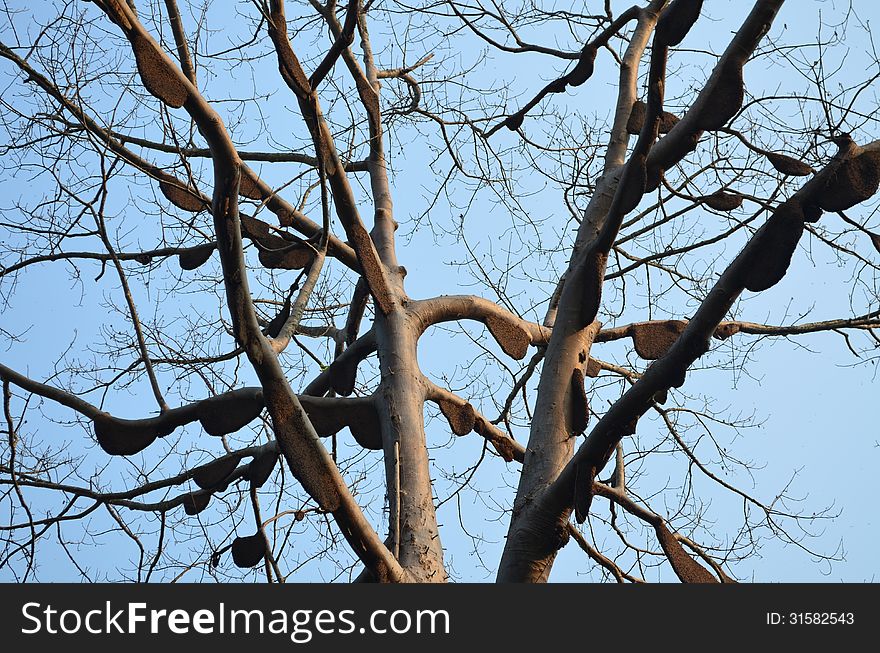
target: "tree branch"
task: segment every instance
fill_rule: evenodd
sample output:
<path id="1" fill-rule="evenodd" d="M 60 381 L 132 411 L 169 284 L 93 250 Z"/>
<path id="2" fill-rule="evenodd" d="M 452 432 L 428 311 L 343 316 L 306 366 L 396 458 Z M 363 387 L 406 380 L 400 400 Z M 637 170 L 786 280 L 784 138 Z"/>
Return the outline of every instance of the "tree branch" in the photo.
<path id="1" fill-rule="evenodd" d="M 214 168 L 213 214 L 230 313 L 236 338 L 243 346 L 261 382 L 266 403 L 280 447 L 294 475 L 323 508 L 333 513 L 338 525 L 358 556 L 381 578 L 387 580 L 403 580 L 403 570 L 367 521 L 351 495 L 336 466 L 321 443 L 307 415 L 290 387 L 270 344 L 261 332 L 250 295 L 243 255 L 238 207 L 238 194 L 242 164 L 220 117 L 172 62 L 145 30 L 129 7 L 120 0 L 108 0 L 108 14 L 126 33 L 139 60 L 139 69 L 146 88 L 169 106 L 184 106 L 198 126 L 211 149 Z"/>

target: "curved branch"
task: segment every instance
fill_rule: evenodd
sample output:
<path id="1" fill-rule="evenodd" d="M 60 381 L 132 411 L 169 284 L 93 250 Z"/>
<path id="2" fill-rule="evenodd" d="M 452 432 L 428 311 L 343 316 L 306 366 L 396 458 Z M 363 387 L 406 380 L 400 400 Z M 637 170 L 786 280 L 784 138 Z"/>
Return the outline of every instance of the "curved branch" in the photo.
<path id="1" fill-rule="evenodd" d="M 511 33 L 517 43 L 517 47 L 507 46 L 493 39 L 477 29 L 473 22 L 469 20 L 463 13 L 459 11 L 454 2 L 447 0 L 447 3 L 459 19 L 477 36 L 499 50 L 511 53 L 523 53 L 532 52 L 551 55 L 560 58 L 573 60 L 579 57 L 578 53 L 567 52 L 535 44 L 525 43 L 511 28 L 508 22 L 499 16 L 495 16 Z M 605 16 L 597 16 L 601 19 L 605 19 Z"/>
<path id="2" fill-rule="evenodd" d="M 218 436 L 236 431 L 257 417 L 263 409 L 262 388 L 245 387 L 189 404 L 168 410 L 156 417 L 140 419 L 124 419 L 116 417 L 69 392 L 33 380 L 0 363 L 0 378 L 26 390 L 72 409 L 90 419 L 94 424 L 95 434 L 101 447 L 110 455 L 131 455 L 147 448 L 158 438 L 166 436 L 182 425 L 198 421 L 209 434 Z"/>
<path id="3" fill-rule="evenodd" d="M 429 299 L 412 301 L 409 306 L 421 335 L 428 327 L 439 323 L 467 319 L 483 322 L 504 351 L 513 358 L 521 359 L 526 355 L 528 346 L 546 344 L 550 338 L 552 329 L 523 319 L 492 302 L 481 297 L 468 295 L 446 295 Z"/>
<path id="4" fill-rule="evenodd" d="M 211 154 L 209 148 L 180 148 L 173 145 L 121 133 L 108 129 L 107 134 L 121 143 L 135 145 L 160 152 L 179 155 L 189 158 L 210 158 Z M 244 161 L 249 161 L 273 163 L 300 163 L 313 167 L 317 167 L 317 158 L 309 155 L 294 151 L 276 152 L 239 150 L 240 158 Z M 363 161 L 344 161 L 343 165 L 346 171 L 353 172 L 363 172 L 367 170 L 367 163 Z"/>
<path id="5" fill-rule="evenodd" d="M 114 254 L 95 252 L 59 252 L 54 254 L 40 255 L 29 258 L 4 268 L 0 269 L 0 278 L 34 264 L 64 260 L 92 260 L 105 262 L 112 260 L 115 256 L 116 260 L 133 260 L 143 264 L 149 264 L 154 257 L 168 257 L 177 255 L 183 258 L 204 253 L 209 245 L 212 249 L 217 245 L 213 241 L 190 247 L 167 247 L 137 252 L 114 252 Z"/>
<path id="6" fill-rule="evenodd" d="M 28 475 L 20 475 L 26 486 L 50 489 L 85 497 L 104 503 L 140 509 L 150 505 L 159 505 L 130 501 L 138 497 L 159 490 L 182 484 L 190 480 L 216 468 L 218 464 L 247 457 L 257 458 L 270 454 L 278 454 L 278 444 L 274 441 L 263 445 L 256 445 L 237 450 L 209 462 L 184 471 L 172 477 L 146 483 L 130 490 L 111 492 L 99 492 L 92 489 L 47 481 Z M 248 465 L 236 466 L 222 479 L 226 485 L 240 478 L 247 478 Z M 185 493 L 164 503 L 170 508 L 181 504 L 189 493 Z M 12 481 L 0 480 L 1 485 Z"/>

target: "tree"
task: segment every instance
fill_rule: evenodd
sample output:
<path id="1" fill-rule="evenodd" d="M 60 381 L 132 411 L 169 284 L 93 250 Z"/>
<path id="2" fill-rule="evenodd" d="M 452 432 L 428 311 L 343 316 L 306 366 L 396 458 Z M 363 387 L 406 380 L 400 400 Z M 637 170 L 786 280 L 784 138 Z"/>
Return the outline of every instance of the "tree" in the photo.
<path id="1" fill-rule="evenodd" d="M 701 0 L 583 4 L 373 1 L 195 3 L 95 0 L 28 9 L 6 5 L 2 44 L 4 156 L 3 333 L 18 365 L 1 365 L 6 438 L 2 451 L 4 538 L 0 567 L 17 580 L 43 577 L 41 555 L 62 552 L 83 577 L 148 580 L 261 573 L 269 582 L 301 577 L 442 583 L 450 573 L 438 505 L 462 522 L 465 495 L 506 534 L 502 552 L 472 533 L 472 549 L 500 581 L 547 581 L 559 550 L 574 539 L 599 577 L 640 583 L 654 567 L 684 582 L 725 582 L 748 575 L 748 562 L 768 535 L 831 560 L 836 554 L 810 549 L 809 528 L 837 513 L 797 502 L 785 483 L 764 494 L 738 485 L 753 469 L 726 441 L 751 424 L 746 406 L 717 407 L 705 399 L 707 374 L 749 369 L 758 340 L 834 332 L 866 367 L 876 365 L 880 323 L 875 195 L 880 183 L 880 141 L 871 142 L 880 64 L 871 48 L 858 48 L 859 65 L 838 65 L 847 35 L 868 44 L 869 29 L 853 9 L 823 20 L 815 42 L 774 24 L 783 0 L 757 0 L 718 49 L 708 49 L 700 25 L 713 26 Z M 813 298 L 794 293 L 790 319 L 768 324 L 756 318 L 784 276 L 811 273 L 796 254 L 822 248 L 838 260 L 837 294 L 849 298 L 846 315 L 807 322 Z M 101 567 L 94 544 L 122 539 L 130 549 Z M 542 70 L 492 69 L 497 57 L 541 63 Z M 28 329 L 28 319 L 53 302 L 51 322 Z M 463 447 L 472 452 L 483 441 L 477 462 L 462 471 Z M 751 72 L 774 66 L 781 72 L 768 83 Z"/>

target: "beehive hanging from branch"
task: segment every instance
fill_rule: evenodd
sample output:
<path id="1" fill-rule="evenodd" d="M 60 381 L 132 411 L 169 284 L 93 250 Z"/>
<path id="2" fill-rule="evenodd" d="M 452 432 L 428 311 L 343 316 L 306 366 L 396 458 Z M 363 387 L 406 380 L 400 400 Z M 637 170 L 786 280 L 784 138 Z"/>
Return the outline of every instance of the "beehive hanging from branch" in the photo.
<path id="1" fill-rule="evenodd" d="M 171 61 L 156 49 L 149 39 L 136 32 L 130 32 L 129 37 L 135 57 L 137 68 L 145 88 L 164 103 L 173 108 L 181 108 L 190 95 L 186 85 L 177 74 Z"/>
<path id="2" fill-rule="evenodd" d="M 210 201 L 205 198 L 196 190 L 191 187 L 178 184 L 170 181 L 163 180 L 159 182 L 160 190 L 167 200 L 177 207 L 189 212 L 198 213 L 210 207 Z"/>
<path id="3" fill-rule="evenodd" d="M 578 463 L 576 468 L 575 479 L 575 492 L 573 502 L 576 522 L 580 524 L 584 523 L 589 512 L 593 496 L 593 485 L 597 472 L 595 468 L 583 463 Z"/>
<path id="4" fill-rule="evenodd" d="M 726 192 L 722 190 L 718 190 L 709 195 L 703 196 L 700 200 L 712 209 L 720 211 L 731 211 L 738 208 L 742 205 L 744 197 L 741 194 L 733 192 Z"/>
<path id="5" fill-rule="evenodd" d="M 242 196 L 253 200 L 260 201 L 264 199 L 264 194 L 260 189 L 254 173 L 248 169 L 243 169 L 240 179 L 239 186 L 239 194 Z"/>
<path id="6" fill-rule="evenodd" d="M 99 444 L 104 451 L 111 455 L 133 455 L 145 449 L 158 438 L 167 435 L 173 431 L 173 426 L 167 425 L 159 418 L 143 420 L 124 420 L 107 415 L 93 420 L 94 431 Z"/>
<path id="7" fill-rule="evenodd" d="M 745 287 L 749 290 L 755 292 L 766 290 L 780 281 L 787 271 L 800 238 L 804 230 L 803 211 L 799 201 L 791 199 L 778 206 L 763 228 L 764 230 L 756 244 L 757 246 L 751 264 L 746 271 Z"/>
<path id="8" fill-rule="evenodd" d="M 601 299 L 602 283 L 608 255 L 602 252 L 590 251 L 586 253 L 585 260 L 577 267 L 574 282 L 580 282 L 583 289 L 583 298 L 580 304 L 580 326 L 584 328 L 595 320 Z"/>
<path id="9" fill-rule="evenodd" d="M 495 315 L 489 315 L 484 321 L 490 333 L 505 353 L 516 360 L 521 360 L 526 356 L 531 339 L 527 331 L 513 318 L 507 318 Z"/>
<path id="10" fill-rule="evenodd" d="M 331 398 L 302 395 L 300 401 L 318 435 L 324 438 L 337 433 L 344 428 L 348 427 L 357 443 L 366 449 L 377 450 L 382 448 L 381 426 L 372 397 L 342 398 Z"/>
<path id="11" fill-rule="evenodd" d="M 632 338 L 636 353 L 642 358 L 648 360 L 655 360 L 663 357 L 676 341 L 688 323 L 680 320 L 665 320 L 640 323 L 631 326 L 629 334 Z"/>
<path id="12" fill-rule="evenodd" d="M 206 509 L 210 502 L 212 494 L 210 491 L 203 490 L 193 493 L 188 493 L 183 496 L 182 503 L 186 514 L 192 516 L 200 513 Z"/>
<path id="13" fill-rule="evenodd" d="M 647 106 L 644 101 L 638 100 L 633 105 L 626 126 L 627 133 L 631 135 L 638 135 L 642 130 L 647 111 Z M 660 116 L 659 131 L 662 134 L 666 134 L 679 122 L 679 118 L 673 114 L 666 111 L 662 111 Z"/>
<path id="14" fill-rule="evenodd" d="M 517 450 L 516 443 L 511 437 L 504 435 L 500 437 L 498 431 L 481 416 L 477 416 L 474 425 L 473 430 L 485 438 L 491 443 L 496 451 L 506 462 L 510 462 L 517 458 Z"/>
<path id="15" fill-rule="evenodd" d="M 241 223 L 242 235 L 256 244 L 259 250 L 258 258 L 264 267 L 272 269 L 301 269 L 310 263 L 314 256 L 314 251 L 304 243 L 293 240 L 289 240 L 271 231 L 268 224 L 251 216 L 241 215 Z"/>
<path id="16" fill-rule="evenodd" d="M 601 371 L 602 367 L 600 362 L 596 359 L 592 357 L 588 359 L 587 364 L 585 370 L 585 375 L 588 377 L 594 378 L 598 377 Z"/>
<path id="17" fill-rule="evenodd" d="M 208 434 L 214 436 L 220 436 L 236 432 L 258 417 L 264 408 L 264 402 L 261 390 L 249 389 L 222 394 L 199 402 L 197 413 L 201 425 Z"/>
<path id="18" fill-rule="evenodd" d="M 236 469 L 242 457 L 235 455 L 228 455 L 217 459 L 205 465 L 200 466 L 193 471 L 192 477 L 196 485 L 203 489 L 211 490 L 219 488 L 223 483 Z"/>
<path id="19" fill-rule="evenodd" d="M 570 410 L 568 422 L 568 430 L 570 434 L 575 435 L 581 434 L 586 430 L 589 420 L 589 407 L 585 389 L 585 377 L 583 371 L 577 367 L 573 371 L 570 381 L 569 396 L 569 406 Z"/>
<path id="20" fill-rule="evenodd" d="M 564 78 L 566 84 L 573 87 L 577 87 L 585 83 L 593 74 L 597 49 L 595 45 L 588 44 L 582 50 L 576 65 Z"/>
<path id="21" fill-rule="evenodd" d="M 768 151 L 765 155 L 775 169 L 782 174 L 789 176 L 806 176 L 811 174 L 813 170 L 809 165 L 799 160 L 789 156 Z"/>
<path id="22" fill-rule="evenodd" d="M 185 249 L 178 254 L 178 260 L 180 267 L 184 270 L 192 270 L 196 269 L 208 261 L 211 257 L 217 246 L 213 243 L 208 243 Z"/>
<path id="23" fill-rule="evenodd" d="M 267 552 L 265 539 L 262 534 L 258 532 L 254 535 L 234 538 L 231 549 L 233 561 L 236 566 L 240 568 L 251 568 L 257 566 L 263 559 Z"/>
<path id="24" fill-rule="evenodd" d="M 658 42 L 668 47 L 677 46 L 685 37 L 699 17 L 702 4 L 702 0 L 673 0 L 664 12 L 657 24 L 655 33 Z"/>
<path id="25" fill-rule="evenodd" d="M 289 243 L 281 239 L 273 243 L 280 246 L 277 250 L 261 249 L 258 255 L 259 262 L 267 269 L 279 269 L 298 270 L 307 267 L 315 257 L 314 250 L 305 244 Z M 258 241 L 263 245 L 266 241 Z"/>
<path id="26" fill-rule="evenodd" d="M 666 134 L 670 132 L 680 120 L 677 116 L 667 111 L 663 111 L 660 116 L 659 129 L 659 134 Z"/>
<path id="27" fill-rule="evenodd" d="M 626 126 L 627 133 L 631 135 L 637 135 L 640 133 L 643 126 L 647 111 L 647 106 L 645 102 L 637 99 L 633 104 Z"/>
<path id="28" fill-rule="evenodd" d="M 249 481 L 253 487 L 258 488 L 262 487 L 269 478 L 275 467 L 279 459 L 278 451 L 272 450 L 260 454 L 253 459 L 248 465 L 247 469 L 244 474 L 244 478 Z"/>
<path id="29" fill-rule="evenodd" d="M 830 175 L 827 182 L 822 190 L 818 195 L 819 205 L 824 210 L 837 212 L 846 210 L 872 197 L 877 191 L 880 186 L 880 151 L 867 151 L 841 163 Z"/>
<path id="30" fill-rule="evenodd" d="M 460 403 L 447 399 L 439 399 L 437 404 L 450 426 L 453 433 L 459 436 L 463 436 L 468 434 L 474 429 L 476 417 L 475 411 L 472 405 L 468 402 L 464 401 Z"/>

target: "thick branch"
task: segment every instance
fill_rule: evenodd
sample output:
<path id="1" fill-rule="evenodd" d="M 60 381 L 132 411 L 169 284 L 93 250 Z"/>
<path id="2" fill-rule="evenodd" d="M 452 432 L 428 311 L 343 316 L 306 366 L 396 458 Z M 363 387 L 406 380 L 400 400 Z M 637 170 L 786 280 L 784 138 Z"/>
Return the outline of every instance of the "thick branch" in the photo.
<path id="1" fill-rule="evenodd" d="M 409 308 L 415 319 L 421 334 L 429 327 L 443 322 L 463 320 L 473 320 L 483 322 L 504 351 L 513 358 L 522 359 L 526 354 L 529 345 L 545 344 L 550 340 L 551 329 L 523 319 L 492 302 L 478 296 L 462 295 L 446 295 L 424 300 L 411 301 Z"/>

